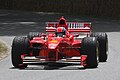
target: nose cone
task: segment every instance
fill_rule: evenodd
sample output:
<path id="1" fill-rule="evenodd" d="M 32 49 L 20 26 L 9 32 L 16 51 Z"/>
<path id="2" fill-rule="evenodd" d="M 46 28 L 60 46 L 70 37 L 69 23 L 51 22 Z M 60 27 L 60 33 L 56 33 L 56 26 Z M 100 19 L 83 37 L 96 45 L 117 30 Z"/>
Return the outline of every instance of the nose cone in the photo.
<path id="1" fill-rule="evenodd" d="M 52 43 L 50 44 L 48 44 L 48 49 L 56 49 L 58 45 L 59 44 Z"/>
<path id="2" fill-rule="evenodd" d="M 48 42 L 48 49 L 56 49 L 57 45 L 58 47 L 59 42 L 56 40 L 52 40 Z"/>
<path id="3" fill-rule="evenodd" d="M 56 37 L 58 38 L 53 38 L 53 39 L 48 41 L 48 49 L 55 49 L 59 46 L 60 42 L 64 39 L 61 37 Z"/>

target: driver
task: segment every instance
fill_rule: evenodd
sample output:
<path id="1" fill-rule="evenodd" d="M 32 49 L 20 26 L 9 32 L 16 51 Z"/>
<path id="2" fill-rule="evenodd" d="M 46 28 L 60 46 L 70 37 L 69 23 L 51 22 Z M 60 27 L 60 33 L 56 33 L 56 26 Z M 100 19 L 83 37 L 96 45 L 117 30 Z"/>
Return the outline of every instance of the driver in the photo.
<path id="1" fill-rule="evenodd" d="M 64 37 L 66 34 L 66 29 L 63 27 L 59 27 L 57 28 L 55 33 L 57 37 Z"/>

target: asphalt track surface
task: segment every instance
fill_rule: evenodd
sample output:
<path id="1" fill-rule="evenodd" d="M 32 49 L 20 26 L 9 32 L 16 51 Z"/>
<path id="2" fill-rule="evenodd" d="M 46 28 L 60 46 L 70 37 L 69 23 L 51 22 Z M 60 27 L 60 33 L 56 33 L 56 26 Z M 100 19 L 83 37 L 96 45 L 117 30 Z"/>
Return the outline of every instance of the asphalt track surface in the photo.
<path id="1" fill-rule="evenodd" d="M 93 23 L 94 29 L 94 31 L 103 32 L 107 32 L 109 40 L 109 54 L 108 61 L 104 63 L 99 63 L 99 64 L 98 68 L 90 69 L 83 69 L 82 67 L 78 66 L 66 66 L 56 67 L 51 69 L 45 70 L 43 66 L 35 65 L 37 66 L 28 66 L 28 68 L 24 69 L 23 70 L 14 68 L 11 63 L 11 59 L 10 55 L 6 58 L 0 61 L 0 80 L 42 80 L 119 80 L 120 78 L 120 36 L 120 21 L 116 20 L 101 19 L 93 18 L 89 18 L 89 19 L 82 17 L 70 15 L 69 16 L 64 14 L 45 13 L 37 13 L 25 12 L 13 11 L 9 11 L 1 10 L 0 13 L 0 39 L 7 43 L 9 47 L 11 46 L 14 36 L 19 36 L 26 35 L 28 32 L 33 31 L 38 31 L 43 32 L 44 28 L 45 25 L 43 24 L 47 21 L 57 21 L 63 14 L 69 22 L 70 21 L 85 21 L 85 20 L 94 22 Z"/>

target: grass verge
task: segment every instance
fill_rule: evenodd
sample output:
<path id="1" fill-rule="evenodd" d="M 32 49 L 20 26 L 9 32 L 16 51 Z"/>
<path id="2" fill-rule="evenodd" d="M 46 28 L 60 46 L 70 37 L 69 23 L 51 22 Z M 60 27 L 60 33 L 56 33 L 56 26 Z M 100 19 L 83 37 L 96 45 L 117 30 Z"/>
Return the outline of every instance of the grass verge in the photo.
<path id="1" fill-rule="evenodd" d="M 8 55 L 9 48 L 8 48 L 7 44 L 0 40 L 0 60 L 4 58 Z"/>

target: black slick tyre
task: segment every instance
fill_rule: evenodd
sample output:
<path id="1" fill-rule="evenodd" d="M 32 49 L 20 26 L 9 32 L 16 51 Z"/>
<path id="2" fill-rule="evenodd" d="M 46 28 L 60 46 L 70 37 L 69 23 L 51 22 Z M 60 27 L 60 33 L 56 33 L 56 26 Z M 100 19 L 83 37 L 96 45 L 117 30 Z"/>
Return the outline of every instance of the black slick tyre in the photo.
<path id="1" fill-rule="evenodd" d="M 98 44 L 99 46 L 97 39 L 94 37 L 85 37 L 87 38 L 83 38 L 81 46 L 81 55 L 87 55 L 86 64 L 88 64 L 83 67 L 87 68 L 96 68 L 98 65 L 97 55 L 98 53 Z"/>
<path id="2" fill-rule="evenodd" d="M 98 39 L 99 43 L 99 62 L 106 62 L 106 61 L 108 57 L 108 53 L 107 55 L 108 49 L 108 38 L 106 33 L 93 33 L 89 36 L 94 37 L 96 37 Z"/>
<path id="3" fill-rule="evenodd" d="M 25 68 L 28 66 L 25 64 L 23 64 L 23 61 L 21 57 L 22 54 L 29 54 L 30 52 L 30 50 L 29 45 L 30 47 L 29 39 L 25 37 L 15 37 L 13 41 L 12 46 L 11 57 L 13 66 L 17 68 Z"/>

